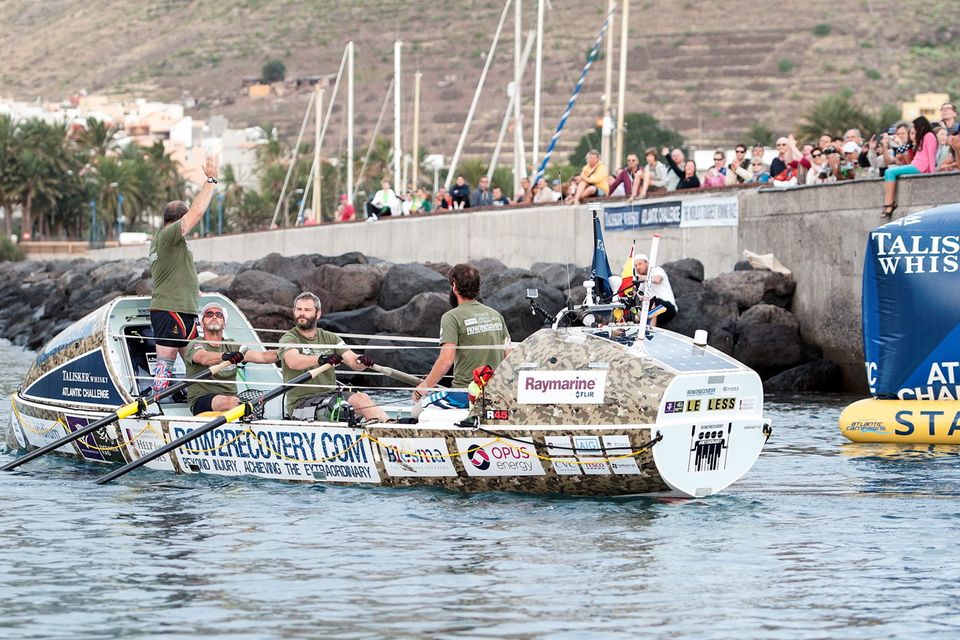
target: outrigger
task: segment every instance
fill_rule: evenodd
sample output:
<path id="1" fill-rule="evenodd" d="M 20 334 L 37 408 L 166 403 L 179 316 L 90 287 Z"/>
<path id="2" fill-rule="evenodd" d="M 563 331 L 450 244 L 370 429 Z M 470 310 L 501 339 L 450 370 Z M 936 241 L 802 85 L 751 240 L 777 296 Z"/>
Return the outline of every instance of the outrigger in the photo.
<path id="1" fill-rule="evenodd" d="M 647 325 L 646 298 L 638 322 L 602 323 L 616 309 L 630 306 L 620 302 L 596 304 L 590 295 L 584 304 L 559 311 L 548 326 L 513 347 L 470 409 L 425 409 L 415 422 L 407 408 L 394 408 L 395 422 L 362 424 L 348 411 L 341 422 L 290 420 L 283 415 L 283 392 L 319 372 L 319 367 L 284 386 L 276 365 L 246 364 L 241 405 L 228 413 L 194 416 L 177 392 L 148 396 L 155 356 L 146 297 L 119 297 L 70 326 L 43 346 L 13 400 L 7 442 L 12 449 L 54 451 L 93 462 L 125 464 L 100 481 L 109 481 L 139 466 L 182 474 L 261 477 L 291 481 L 438 487 L 470 492 L 503 491 L 581 496 L 624 496 L 643 495 L 708 496 L 724 489 L 751 469 L 771 432 L 769 420 L 763 416 L 763 389 L 757 373 L 706 344 L 705 335 L 694 339 Z M 267 347 L 236 305 L 220 294 L 202 295 L 201 304 L 216 300 L 229 312 L 229 339 L 258 350 Z M 37 455 L 29 453 L 5 466 L 10 469 Z M 386 370 L 416 383 L 418 378 Z M 528 292 L 535 310 L 537 292 Z"/>

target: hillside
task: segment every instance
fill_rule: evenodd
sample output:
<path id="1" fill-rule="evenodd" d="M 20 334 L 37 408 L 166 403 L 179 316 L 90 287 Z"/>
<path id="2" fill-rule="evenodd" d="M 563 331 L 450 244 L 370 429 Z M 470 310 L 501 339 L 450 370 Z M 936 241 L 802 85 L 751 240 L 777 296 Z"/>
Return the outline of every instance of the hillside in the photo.
<path id="1" fill-rule="evenodd" d="M 423 71 L 422 144 L 429 151 L 451 156 L 502 7 L 501 0 L 466 0 L 454 3 L 382 0 L 237 0 L 228 4 L 183 0 L 62 0 L 45 2 L 0 0 L 0 48 L 4 53 L 0 96 L 21 99 L 60 99 L 80 89 L 173 100 L 195 98 L 194 116 L 225 113 L 234 125 L 273 123 L 287 136 L 297 131 L 309 90 L 279 98 L 249 99 L 241 91 L 242 78 L 257 76 L 266 59 L 283 59 L 289 77 L 335 74 L 345 41 L 352 38 L 357 46 L 357 147 L 361 154 L 376 121 L 392 71 L 393 39 L 405 40 L 403 103 L 412 108 L 412 71 Z M 756 122 L 781 132 L 792 128 L 807 107 L 825 94 L 848 87 L 868 106 L 897 103 L 920 91 L 960 91 L 960 37 L 954 1 L 944 0 L 809 0 L 789 10 L 773 10 L 774 5 L 684 0 L 632 0 L 627 111 L 647 111 L 700 147 L 734 143 Z M 607 1 L 552 0 L 547 11 L 544 72 L 544 146 L 557 122 L 605 13 Z M 468 141 L 468 154 L 490 156 L 506 103 L 505 85 L 512 77 L 512 8 Z M 604 62 L 598 61 L 589 77 L 561 144 L 562 160 L 600 113 Z M 324 150 L 332 154 L 342 146 L 342 109 L 338 106 Z M 525 137 L 531 139 L 533 61 L 525 85 Z M 536 1 L 523 1 L 524 29 L 534 28 Z M 391 131 L 392 103 L 388 104 L 382 133 Z M 612 34 L 619 40 L 619 19 Z"/>

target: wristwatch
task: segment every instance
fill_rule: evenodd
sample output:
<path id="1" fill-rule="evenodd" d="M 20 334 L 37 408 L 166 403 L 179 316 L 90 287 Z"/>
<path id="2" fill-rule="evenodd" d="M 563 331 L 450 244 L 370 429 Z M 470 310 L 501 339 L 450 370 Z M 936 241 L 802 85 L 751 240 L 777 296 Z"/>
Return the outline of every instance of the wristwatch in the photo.
<path id="1" fill-rule="evenodd" d="M 218 180 L 216 178 L 207 176 L 207 182 L 213 184 L 217 184 L 218 182 Z"/>

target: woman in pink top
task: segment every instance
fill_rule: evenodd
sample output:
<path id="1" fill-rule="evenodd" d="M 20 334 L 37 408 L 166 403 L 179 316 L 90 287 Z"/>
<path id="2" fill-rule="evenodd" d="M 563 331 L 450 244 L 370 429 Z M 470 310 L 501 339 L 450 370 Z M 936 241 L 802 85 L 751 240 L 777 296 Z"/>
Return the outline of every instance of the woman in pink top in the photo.
<path id="1" fill-rule="evenodd" d="M 920 116 L 913 121 L 916 144 L 916 152 L 911 164 L 888 167 L 884 175 L 884 203 L 882 217 L 889 217 L 897 207 L 895 197 L 897 176 L 924 173 L 933 173 L 936 169 L 936 157 L 938 144 L 930 123 L 926 117 Z"/>

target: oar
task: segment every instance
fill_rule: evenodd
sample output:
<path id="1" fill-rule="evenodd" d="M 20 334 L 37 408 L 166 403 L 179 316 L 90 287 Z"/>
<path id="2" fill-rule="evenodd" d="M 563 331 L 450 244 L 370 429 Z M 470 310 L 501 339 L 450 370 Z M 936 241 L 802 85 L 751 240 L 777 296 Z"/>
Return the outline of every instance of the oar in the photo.
<path id="1" fill-rule="evenodd" d="M 254 412 L 253 406 L 249 403 L 242 403 L 222 415 L 177 439 L 131 462 L 96 480 L 96 484 L 105 484 L 157 458 L 162 456 L 179 447 L 226 423 L 235 421 Z M 264 394 L 261 401 L 264 405 L 268 401 L 281 395 L 296 385 L 307 382 L 332 367 L 328 363 L 310 370 L 282 385 Z"/>
<path id="2" fill-rule="evenodd" d="M 381 374 L 409 384 L 415 386 L 420 385 L 423 381 L 419 378 L 411 374 L 407 373 L 385 366 L 375 364 L 368 368 Z"/>
<path id="3" fill-rule="evenodd" d="M 115 410 L 113 413 L 98 420 L 53 442 L 32 451 L 6 464 L 0 469 L 5 471 L 12 470 L 26 463 L 87 435 L 102 427 L 145 410 L 149 404 L 157 402 L 176 393 L 197 381 L 209 378 L 231 364 L 228 360 L 216 364 L 197 375 L 194 379 L 178 383 L 169 387 L 161 392 L 146 398 L 140 398 Z"/>

